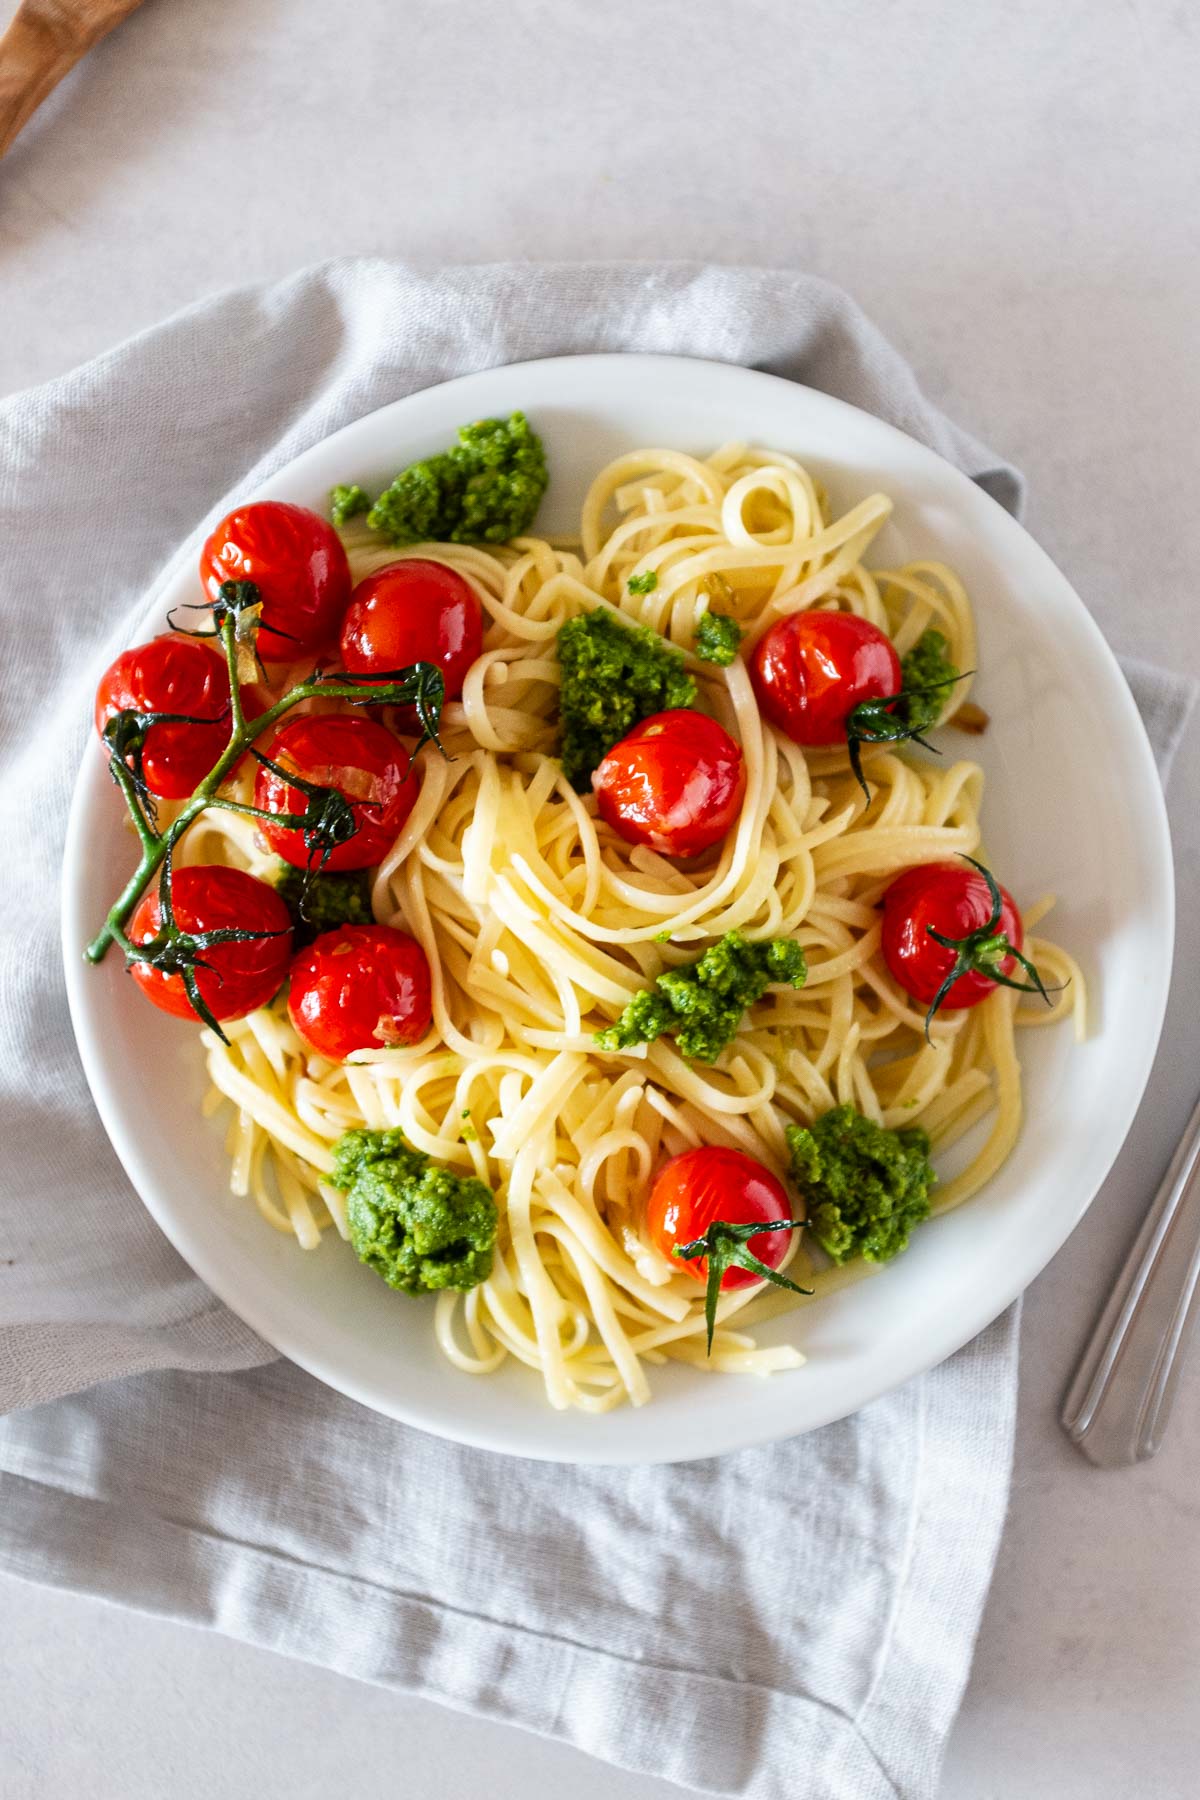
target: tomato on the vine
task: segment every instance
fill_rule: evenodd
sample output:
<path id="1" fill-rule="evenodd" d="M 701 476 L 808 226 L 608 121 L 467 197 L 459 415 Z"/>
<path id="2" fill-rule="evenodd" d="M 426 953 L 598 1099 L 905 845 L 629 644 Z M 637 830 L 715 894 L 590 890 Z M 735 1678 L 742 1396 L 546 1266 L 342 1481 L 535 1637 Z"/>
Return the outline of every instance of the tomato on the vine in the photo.
<path id="1" fill-rule="evenodd" d="M 417 941 L 398 929 L 380 925 L 345 925 L 323 934 L 293 960 L 289 992 L 289 1013 L 295 1029 L 308 1045 L 328 1060 L 341 1060 L 358 1050 L 415 1044 L 424 1036 L 432 1021 L 431 976 L 428 960 Z"/>
<path id="2" fill-rule="evenodd" d="M 746 787 L 742 750 L 718 722 L 688 707 L 651 714 L 608 751 L 591 777 L 600 814 L 622 838 L 672 857 L 695 857 L 722 840 L 737 821 Z"/>
<path id="3" fill-rule="evenodd" d="M 351 593 L 351 577 L 345 549 L 335 529 L 320 515 L 304 507 L 267 500 L 237 508 L 220 523 L 206 541 L 200 558 L 200 576 L 212 600 L 225 581 L 250 581 L 258 588 L 263 604 L 255 648 L 265 661 L 291 661 L 334 643 Z"/>
<path id="4" fill-rule="evenodd" d="M 928 1008 L 927 1023 L 940 1009 L 957 1010 L 976 1006 L 1001 984 L 1049 996 L 1039 975 L 1023 953 L 1023 924 L 1011 895 L 996 883 L 989 870 L 967 856 L 959 862 L 926 863 L 910 868 L 893 881 L 884 893 L 881 949 L 886 966 L 900 987 L 914 1000 Z M 1013 978 L 1018 968 L 1031 978 L 1027 984 Z"/>
<path id="5" fill-rule="evenodd" d="M 341 629 L 341 658 L 346 671 L 357 676 L 376 676 L 423 661 L 442 669 L 447 702 L 460 698 L 466 673 L 482 650 L 483 616 L 479 600 L 468 582 L 452 568 L 429 559 L 407 558 L 385 565 L 357 583 Z"/>
<path id="6" fill-rule="evenodd" d="M 201 998 L 218 1021 L 240 1018 L 266 1004 L 281 987 L 292 954 L 291 918 L 283 901 L 270 885 L 244 871 L 222 865 L 201 865 L 174 869 L 170 878 L 170 901 L 175 924 L 183 933 L 200 934 L 231 929 L 256 933 L 253 938 L 211 945 L 198 950 L 193 970 Z M 143 994 L 159 1009 L 179 1018 L 199 1018 L 188 996 L 182 973 L 163 971 L 143 961 L 133 961 L 129 972 Z M 142 946 L 154 939 L 162 927 L 162 906 L 157 886 L 144 893 L 126 931 L 131 944 Z"/>
<path id="7" fill-rule="evenodd" d="M 777 620 L 760 639 L 751 657 L 750 674 L 759 707 L 767 719 L 797 744 L 808 747 L 824 747 L 847 742 L 847 719 L 857 705 L 898 695 L 902 686 L 901 662 L 889 638 L 873 624 L 853 613 L 804 609 Z"/>
<path id="8" fill-rule="evenodd" d="M 419 785 L 405 746 L 383 724 L 357 714 L 303 715 L 283 724 L 262 753 L 272 763 L 312 785 L 335 789 L 349 802 L 358 829 L 326 855 L 311 850 L 300 827 L 261 821 L 261 830 L 270 847 L 291 865 L 303 868 L 318 864 L 323 871 L 361 869 L 380 862 L 404 825 L 416 801 Z M 259 766 L 255 784 L 255 805 L 271 814 L 305 814 L 306 795 L 274 769 Z"/>
<path id="9" fill-rule="evenodd" d="M 744 1152 L 720 1146 L 704 1146 L 675 1155 L 657 1172 L 647 1205 L 646 1222 L 651 1239 L 664 1256 L 671 1257 L 676 1245 L 686 1245 L 703 1236 L 715 1220 L 734 1225 L 777 1225 L 793 1217 L 783 1184 L 766 1166 Z M 790 1240 L 789 1230 L 764 1230 L 748 1238 L 747 1249 L 770 1269 L 777 1269 L 784 1260 Z M 720 1279 L 721 1289 L 741 1288 L 763 1278 L 751 1270 L 730 1261 Z M 707 1279 L 708 1258 L 672 1259 L 699 1280 Z"/>
<path id="10" fill-rule="evenodd" d="M 231 724 L 228 672 L 224 656 L 208 643 L 176 633 L 167 633 L 123 652 L 106 670 L 97 689 L 94 713 L 98 733 L 120 711 L 184 715 L 149 726 L 141 756 L 143 778 L 151 793 L 165 799 L 186 799 L 216 763 L 230 740 Z M 240 688 L 245 717 L 253 719 L 266 709 L 266 698 L 254 684 Z"/>

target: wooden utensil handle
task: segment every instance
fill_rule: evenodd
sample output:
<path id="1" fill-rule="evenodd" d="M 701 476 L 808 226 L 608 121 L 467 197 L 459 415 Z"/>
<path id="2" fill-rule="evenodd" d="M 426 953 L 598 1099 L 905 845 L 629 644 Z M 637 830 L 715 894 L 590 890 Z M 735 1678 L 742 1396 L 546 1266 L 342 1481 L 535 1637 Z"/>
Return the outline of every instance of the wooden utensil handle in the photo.
<path id="1" fill-rule="evenodd" d="M 0 157 L 4 154 L 34 111 L 88 50 L 134 10 L 141 0 L 78 0 L 74 5 L 57 0 L 25 0 L 0 39 Z"/>

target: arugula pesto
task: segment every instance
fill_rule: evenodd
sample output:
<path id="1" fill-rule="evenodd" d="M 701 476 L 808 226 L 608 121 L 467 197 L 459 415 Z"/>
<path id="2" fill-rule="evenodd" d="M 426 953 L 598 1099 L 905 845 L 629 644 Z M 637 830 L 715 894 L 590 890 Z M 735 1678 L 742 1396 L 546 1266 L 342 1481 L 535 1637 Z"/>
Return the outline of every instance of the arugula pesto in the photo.
<path id="1" fill-rule="evenodd" d="M 504 543 L 526 531 L 533 521 L 549 480 L 543 444 L 520 411 L 504 419 L 487 419 L 460 428 L 457 443 L 446 451 L 414 463 L 401 471 L 370 508 L 366 524 L 396 545 L 430 541 L 465 543 Z M 360 489 L 334 489 L 334 495 L 348 495 L 357 512 Z"/>
<path id="2" fill-rule="evenodd" d="M 643 989 L 630 1001 L 615 1024 L 596 1034 L 597 1047 L 610 1053 L 652 1041 L 667 1032 L 675 1037 L 680 1054 L 691 1060 L 712 1064 L 736 1033 L 745 1011 L 762 997 L 771 983 L 802 987 L 808 973 L 803 948 L 792 939 L 780 938 L 752 942 L 731 930 L 696 961 L 658 975 L 653 988 Z"/>
<path id="3" fill-rule="evenodd" d="M 375 923 L 371 903 L 371 880 L 365 871 L 324 873 L 288 866 L 274 886 L 287 907 L 293 923 L 293 945 L 298 950 L 310 944 L 320 935 L 345 924 L 371 924 Z"/>
<path id="4" fill-rule="evenodd" d="M 478 1178 L 461 1176 L 411 1147 L 400 1131 L 348 1130 L 334 1145 L 331 1184 L 347 1194 L 347 1221 L 351 1243 L 358 1257 L 394 1288 L 412 1294 L 450 1289 L 465 1291 L 486 1280 L 492 1270 L 498 1213 L 492 1191 Z"/>
<path id="5" fill-rule="evenodd" d="M 728 666 L 733 662 L 743 635 L 742 629 L 735 618 L 729 615 L 706 611 L 702 616 L 697 627 L 695 645 L 695 653 L 700 660 L 719 666 Z"/>
<path id="6" fill-rule="evenodd" d="M 335 486 L 330 492 L 330 514 L 333 524 L 339 528 L 346 524 L 351 518 L 369 511 L 371 504 L 370 497 L 362 487 L 356 484 Z"/>
<path id="7" fill-rule="evenodd" d="M 906 1247 L 912 1228 L 928 1216 L 936 1178 L 928 1159 L 929 1137 L 919 1126 L 892 1130 L 872 1122 L 850 1104 L 842 1104 L 823 1115 L 810 1127 L 786 1126 L 793 1180 L 806 1196 L 808 1223 L 813 1236 L 835 1263 L 842 1264 L 860 1255 L 869 1262 L 887 1262 Z"/>
<path id="8" fill-rule="evenodd" d="M 557 652 L 562 671 L 560 702 L 562 731 L 561 757 L 565 774 L 578 792 L 587 792 L 592 773 L 609 749 L 636 725 L 654 713 L 692 705 L 696 697 L 696 683 L 686 672 L 683 655 L 649 627 L 623 625 L 609 609 L 597 608 L 565 622 L 557 632 Z"/>
<path id="9" fill-rule="evenodd" d="M 940 631 L 931 628 L 922 633 L 916 644 L 901 661 L 902 681 L 901 694 L 892 713 L 915 733 L 921 733 L 935 726 L 951 696 L 954 683 L 961 673 L 947 658 L 948 640 Z"/>

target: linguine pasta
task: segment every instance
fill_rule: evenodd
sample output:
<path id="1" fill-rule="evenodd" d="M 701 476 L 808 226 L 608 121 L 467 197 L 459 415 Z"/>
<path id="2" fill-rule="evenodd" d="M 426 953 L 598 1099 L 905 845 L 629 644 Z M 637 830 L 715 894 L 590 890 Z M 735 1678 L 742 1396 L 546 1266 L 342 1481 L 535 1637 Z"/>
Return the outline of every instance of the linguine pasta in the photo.
<path id="1" fill-rule="evenodd" d="M 983 773 L 973 761 L 865 747 L 869 809 L 841 748 L 804 752 L 761 719 L 741 656 L 724 669 L 688 658 L 700 701 L 741 743 L 748 782 L 740 819 L 723 846 L 685 867 L 619 839 L 567 782 L 558 761 L 557 629 L 580 610 L 606 606 L 688 648 L 712 599 L 744 627 L 746 650 L 783 613 L 814 606 L 849 609 L 886 630 L 903 656 L 930 625 L 943 632 L 959 669 L 976 663 L 971 605 L 953 572 L 932 561 L 870 571 L 861 560 L 891 509 L 877 493 L 833 520 L 821 489 L 792 457 L 731 444 L 707 460 L 653 448 L 623 456 L 600 472 L 584 503 L 579 543 L 568 547 L 529 537 L 495 550 L 434 544 L 399 552 L 355 532 L 345 534 L 355 580 L 403 554 L 437 558 L 467 577 L 485 609 L 485 646 L 441 724 L 449 761 L 423 750 L 419 801 L 373 881 L 374 915 L 420 941 L 433 973 L 433 1026 L 422 1043 L 326 1062 L 301 1043 L 280 1003 L 228 1025 L 229 1047 L 205 1031 L 212 1109 L 231 1101 L 232 1187 L 309 1250 L 329 1227 L 346 1236 L 343 1197 L 327 1183 L 332 1143 L 350 1126 L 398 1127 L 419 1151 L 486 1182 L 498 1196 L 500 1229 L 492 1277 L 467 1293 L 443 1292 L 430 1310 L 439 1347 L 464 1372 L 487 1374 L 511 1356 L 539 1371 L 551 1405 L 597 1411 L 650 1398 L 650 1371 L 665 1360 L 760 1375 L 802 1363 L 794 1347 L 757 1345 L 750 1325 L 787 1302 L 754 1286 L 721 1294 L 711 1358 L 706 1356 L 702 1285 L 664 1259 L 642 1234 L 641 1204 L 663 1158 L 704 1143 L 742 1148 L 782 1177 L 789 1163 L 783 1128 L 848 1101 L 878 1124 L 924 1126 L 939 1153 L 988 1120 L 974 1154 L 934 1195 L 937 1210 L 959 1205 L 991 1177 L 1013 1147 L 1022 1113 L 1014 1028 L 1082 1014 L 1083 982 L 1068 955 L 1040 939 L 1028 946 L 1049 981 L 1070 983 L 1047 1009 L 1000 987 L 974 1010 L 939 1014 L 926 1041 L 923 1014 L 894 983 L 879 957 L 879 897 L 903 868 L 979 850 Z M 638 989 L 734 927 L 751 937 L 795 936 L 810 967 L 803 989 L 772 989 L 713 1067 L 683 1061 L 668 1037 L 620 1054 L 600 1054 L 593 1040 Z M 231 861 L 260 874 L 276 867 L 249 818 L 209 811 L 189 832 L 178 862 Z M 823 1259 L 795 1233 L 790 1274 L 820 1289 Z M 943 723 L 967 700 L 967 678 L 956 684 Z M 652 574 L 652 592 L 630 594 L 629 578 Z"/>

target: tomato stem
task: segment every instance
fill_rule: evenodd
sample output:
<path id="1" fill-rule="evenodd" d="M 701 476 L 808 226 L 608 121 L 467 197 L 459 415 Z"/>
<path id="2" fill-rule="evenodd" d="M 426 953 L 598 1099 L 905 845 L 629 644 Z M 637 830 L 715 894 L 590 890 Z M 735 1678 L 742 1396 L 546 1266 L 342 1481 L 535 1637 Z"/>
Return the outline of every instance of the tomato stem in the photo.
<path id="1" fill-rule="evenodd" d="M 673 1245 L 672 1255 L 682 1260 L 704 1257 L 707 1262 L 705 1313 L 707 1329 L 706 1355 L 711 1355 L 716 1319 L 716 1310 L 724 1274 L 730 1266 L 738 1266 L 780 1287 L 808 1297 L 814 1291 L 800 1286 L 759 1259 L 748 1247 L 751 1239 L 764 1232 L 804 1229 L 808 1222 L 804 1219 L 786 1219 L 772 1221 L 740 1223 L 714 1219 L 702 1235 L 689 1243 Z"/>
<path id="2" fill-rule="evenodd" d="M 951 683 L 967 679 L 975 671 L 969 670 L 953 676 L 947 681 L 930 685 L 904 688 L 898 692 L 862 701 L 846 715 L 845 728 L 851 768 L 870 806 L 872 797 L 862 768 L 861 746 L 913 741 L 935 754 L 942 752 L 922 734 L 928 725 L 912 725 L 891 710 L 900 700 L 910 697 L 939 694 Z"/>

